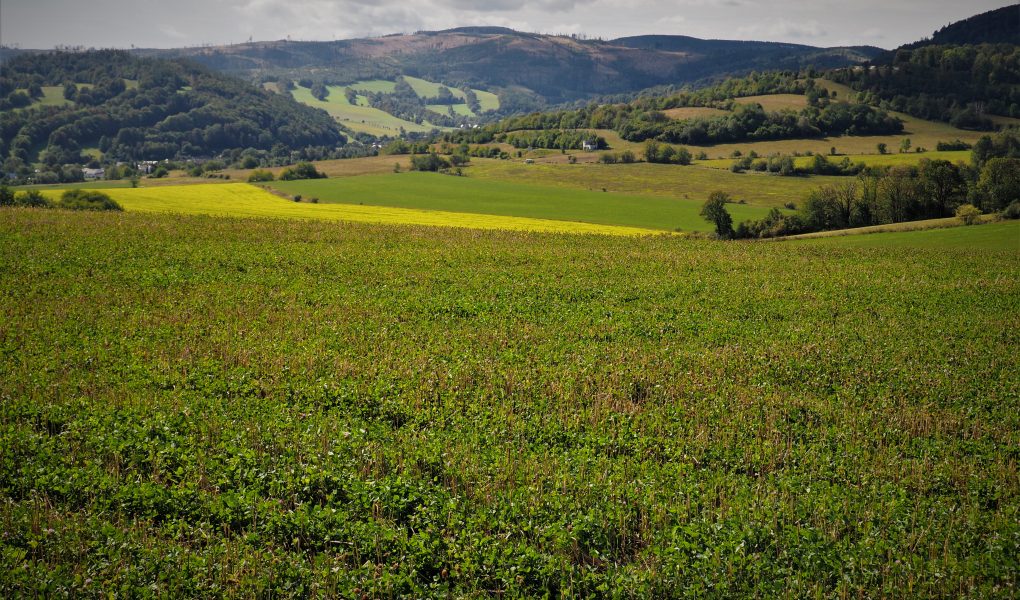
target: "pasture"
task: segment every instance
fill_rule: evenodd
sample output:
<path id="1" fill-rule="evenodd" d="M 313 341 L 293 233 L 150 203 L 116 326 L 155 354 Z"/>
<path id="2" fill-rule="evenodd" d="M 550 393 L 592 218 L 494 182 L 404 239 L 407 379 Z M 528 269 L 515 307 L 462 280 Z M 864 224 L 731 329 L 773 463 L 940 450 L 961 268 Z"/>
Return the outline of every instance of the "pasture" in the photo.
<path id="1" fill-rule="evenodd" d="M 664 197 L 695 202 L 700 206 L 712 191 L 726 191 L 736 201 L 745 200 L 750 207 L 783 207 L 787 202 L 800 203 L 810 191 L 822 185 L 840 183 L 843 178 L 824 176 L 796 177 L 782 177 L 756 173 L 735 174 L 725 170 L 698 167 L 642 163 L 609 165 L 599 164 L 568 164 L 564 162 L 525 164 L 519 161 L 472 159 L 471 166 L 465 170 L 469 177 L 489 181 L 517 182 L 526 181 L 530 184 L 560 188 L 607 192 L 632 195 Z M 731 211 L 743 205 L 729 205 Z"/>
<path id="2" fill-rule="evenodd" d="M 832 155 L 824 154 L 830 162 L 839 163 L 845 158 L 849 158 L 853 164 L 863 163 L 869 166 L 881 166 L 885 167 L 900 166 L 915 166 L 923 159 L 936 160 L 944 160 L 956 163 L 961 162 L 967 164 L 971 163 L 971 150 L 955 151 L 936 151 L 899 153 L 893 149 L 889 154 L 880 154 Z M 695 165 L 703 167 L 728 170 L 737 159 L 724 158 L 695 161 Z M 797 168 L 805 168 L 811 166 L 814 160 L 812 156 L 794 157 L 794 163 Z M 767 158 L 767 156 L 762 156 L 758 158 Z"/>
<path id="3" fill-rule="evenodd" d="M 379 109 L 361 104 L 364 98 L 359 98 L 359 105 L 351 105 L 345 94 L 346 87 L 328 86 L 330 92 L 325 101 L 321 101 L 312 96 L 308 88 L 296 87 L 292 92 L 294 99 L 306 105 L 325 110 L 340 123 L 354 131 L 380 136 L 388 135 L 393 136 L 398 135 L 401 128 L 406 131 L 420 133 L 432 131 L 436 127 L 426 122 L 419 124 L 397 118 Z"/>
<path id="4" fill-rule="evenodd" d="M 784 240 L 794 244 L 810 240 L 820 246 L 887 248 L 953 248 L 977 251 L 1012 251 L 1020 261 L 1020 221 L 993 222 L 989 218 L 981 225 L 963 226 L 957 218 L 948 218 L 877 226 L 846 230 L 830 231 L 791 237 Z"/>
<path id="5" fill-rule="evenodd" d="M 1020 405 L 1020 286 L 1016 246 L 977 248 L 927 232 L 856 237 L 907 236 L 893 248 L 853 246 L 850 238 L 774 243 L 722 243 L 671 236 L 622 238 L 143 213 L 102 214 L 0 208 L 0 573 L 0 593 L 6 597 L 46 596 L 429 597 L 1010 597 L 1020 576 Z M 993 231 L 988 224 L 944 233 Z"/>
<path id="6" fill-rule="evenodd" d="M 304 197 L 316 197 L 322 202 L 382 206 L 582 222 L 603 225 L 614 225 L 666 231 L 709 231 L 713 227 L 699 215 L 704 198 L 695 200 L 585 190 L 574 187 L 554 187 L 525 178 L 512 178 L 505 180 L 458 177 L 429 173 L 402 173 L 348 178 L 282 182 L 272 182 L 270 186 L 291 195 L 300 194 Z M 768 211 L 766 207 L 732 204 L 728 206 L 735 222 L 764 217 Z"/>

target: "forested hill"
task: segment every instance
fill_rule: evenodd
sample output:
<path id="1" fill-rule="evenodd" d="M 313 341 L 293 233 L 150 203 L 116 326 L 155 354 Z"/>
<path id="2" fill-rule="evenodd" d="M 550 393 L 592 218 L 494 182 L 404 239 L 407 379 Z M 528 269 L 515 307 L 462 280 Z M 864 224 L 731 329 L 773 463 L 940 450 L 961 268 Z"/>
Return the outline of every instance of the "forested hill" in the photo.
<path id="1" fill-rule="evenodd" d="M 1020 44 L 1020 4 L 1014 4 L 966 19 L 946 26 L 933 34 L 930 39 L 924 40 L 905 46 L 905 48 L 913 48 L 928 45 L 946 45 L 979 44 L 985 43 L 996 44 L 1006 43 L 1011 44 Z"/>
<path id="2" fill-rule="evenodd" d="M 928 39 L 904 46 L 877 59 L 868 67 L 853 67 L 836 70 L 830 77 L 856 90 L 861 101 L 926 119 L 949 122 L 958 127 L 970 129 L 989 130 L 1001 125 L 1003 121 L 997 117 L 1020 118 L 1020 6 L 1010 6 L 976 16 L 943 28 Z"/>
<path id="3" fill-rule="evenodd" d="M 0 155 L 10 171 L 13 163 L 39 161 L 52 165 L 83 162 L 82 152 L 97 147 L 108 159 L 129 160 L 209 156 L 235 148 L 271 149 L 276 146 L 298 149 L 314 146 L 335 146 L 347 140 L 327 113 L 297 103 L 289 97 L 265 91 L 249 83 L 190 62 L 136 57 L 122 51 L 107 50 L 84 52 L 25 53 L 6 62 L 0 82 Z"/>
<path id="4" fill-rule="evenodd" d="M 520 32 L 502 28 L 478 27 L 328 42 L 272 41 L 227 46 L 141 52 L 156 56 L 185 56 L 224 71 L 250 77 L 277 77 L 295 80 L 308 77 L 341 85 L 364 79 L 392 79 L 399 75 L 410 75 L 459 87 L 464 86 L 498 92 L 506 114 L 550 103 L 587 99 L 600 95 L 633 92 L 654 86 L 686 84 L 763 70 L 784 69 L 796 70 L 809 66 L 825 68 L 864 63 L 882 51 L 876 48 L 820 48 L 791 44 L 712 40 L 673 36 L 650 36 L 610 41 Z"/>

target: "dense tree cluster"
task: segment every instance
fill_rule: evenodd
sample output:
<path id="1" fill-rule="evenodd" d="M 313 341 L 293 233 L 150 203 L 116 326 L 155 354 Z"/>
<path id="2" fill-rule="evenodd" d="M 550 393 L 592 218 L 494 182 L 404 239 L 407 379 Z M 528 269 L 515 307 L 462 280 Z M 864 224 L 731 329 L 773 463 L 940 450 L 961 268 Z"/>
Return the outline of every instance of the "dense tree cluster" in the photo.
<path id="1" fill-rule="evenodd" d="M 933 45 L 896 51 L 889 64 L 841 69 L 833 72 L 830 77 L 855 89 L 860 101 L 892 110 L 904 112 L 920 118 L 948 122 L 963 129 L 990 130 L 995 127 L 988 114 L 1020 117 L 1020 46 L 1009 44 L 983 44 L 979 45 Z"/>
<path id="2" fill-rule="evenodd" d="M 824 186 L 810 193 L 798 214 L 785 214 L 775 209 L 765 219 L 741 223 L 735 232 L 736 237 L 751 238 L 770 237 L 816 231 L 850 228 L 953 216 L 961 205 L 973 206 L 984 212 L 1017 213 L 1020 208 L 1020 157 L 996 156 L 989 155 L 981 167 L 956 164 L 943 160 L 922 159 L 917 166 L 899 166 L 886 169 L 868 169 L 841 184 Z M 1004 134 L 990 142 L 999 154 L 1010 152 L 1006 142 L 1016 139 L 1015 134 Z"/>
<path id="3" fill-rule="evenodd" d="M 604 138 L 591 131 L 565 130 L 545 130 L 543 131 L 521 131 L 497 137 L 497 141 L 508 143 L 518 149 L 529 148 L 558 149 L 582 149 L 586 143 L 595 149 L 604 149 L 608 147 Z"/>
<path id="4" fill-rule="evenodd" d="M 136 58 L 121 51 L 61 52 L 18 56 L 5 65 L 0 90 L 15 90 L 44 85 L 64 85 L 68 106 L 31 107 L 15 111 L 4 111 L 0 117 L 0 156 L 24 164 L 39 160 L 52 167 L 70 163 L 81 163 L 84 148 L 97 147 L 111 160 L 152 160 L 215 155 L 229 150 L 250 148 L 268 151 L 279 145 L 291 151 L 311 146 L 335 147 L 347 140 L 327 113 L 301 105 L 285 96 L 265 91 L 241 81 L 186 62 Z"/>

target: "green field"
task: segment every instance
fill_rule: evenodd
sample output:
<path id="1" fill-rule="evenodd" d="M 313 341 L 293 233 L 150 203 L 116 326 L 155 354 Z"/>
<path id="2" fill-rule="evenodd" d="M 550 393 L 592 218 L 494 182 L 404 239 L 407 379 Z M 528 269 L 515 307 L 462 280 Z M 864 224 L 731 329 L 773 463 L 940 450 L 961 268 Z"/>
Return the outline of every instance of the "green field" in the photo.
<path id="1" fill-rule="evenodd" d="M 793 110 L 798 111 L 807 106 L 807 97 L 803 95 L 787 94 L 773 94 L 769 95 L 751 96 L 746 97 L 736 98 L 735 102 L 739 104 L 759 104 L 767 111 Z"/>
<path id="2" fill-rule="evenodd" d="M 321 202 L 371 205 L 559 220 L 663 230 L 709 231 L 712 226 L 698 215 L 703 201 L 593 191 L 500 181 L 422 173 L 403 173 L 359 177 L 271 183 L 272 187 L 289 193 L 318 198 Z M 764 217 L 769 209 L 758 206 L 731 204 L 729 208 L 735 222 Z"/>
<path id="3" fill-rule="evenodd" d="M 839 177 L 818 176 L 802 177 L 781 177 L 755 173 L 734 174 L 726 170 L 643 163 L 610 165 L 596 164 L 551 164 L 539 163 L 528 165 L 518 161 L 473 159 L 467 172 L 470 177 L 490 181 L 517 182 L 526 181 L 531 184 L 572 189 L 599 191 L 604 188 L 610 192 L 643 196 L 657 196 L 703 202 L 712 191 L 726 191 L 736 200 L 744 200 L 752 207 L 781 207 L 789 202 L 800 203 L 810 191 L 824 185 L 837 184 L 845 180 Z"/>
<path id="4" fill-rule="evenodd" d="M 341 124 L 357 132 L 363 132 L 378 136 L 387 135 L 393 136 L 398 135 L 401 128 L 409 132 L 428 132 L 436 127 L 428 123 L 418 124 L 395 117 L 381 110 L 363 105 L 351 105 L 346 98 L 345 87 L 328 86 L 330 93 L 324 102 L 314 98 L 308 88 L 296 87 L 292 92 L 294 99 L 306 105 L 325 110 Z M 360 96 L 359 104 L 365 100 Z"/>
<path id="5" fill-rule="evenodd" d="M 395 90 L 395 81 L 377 80 L 362 80 L 348 86 L 356 91 L 371 93 L 393 93 Z"/>
<path id="6" fill-rule="evenodd" d="M 458 115 L 470 117 L 476 116 L 474 112 L 465 104 L 441 105 L 430 104 L 426 106 L 430 110 L 442 115 L 448 115 L 448 109 L 452 106 L 454 112 Z"/>
<path id="7" fill-rule="evenodd" d="M 788 240 L 784 243 L 809 243 L 813 246 L 861 247 L 880 248 L 953 248 L 963 250 L 988 251 L 1011 250 L 1016 259 L 1020 260 L 1020 221 L 1007 221 L 971 226 L 955 226 L 933 229 L 925 229 L 913 231 L 894 231 L 856 235 L 846 235 L 853 229 L 839 232 L 824 232 L 831 235 L 819 235 L 812 239 Z M 898 225 L 911 225 L 911 223 L 903 223 Z"/>
<path id="8" fill-rule="evenodd" d="M 491 229 L 633 236 L 659 234 L 663 232 L 613 223 L 605 224 L 576 222 L 560 219 L 532 218 L 516 214 L 482 214 L 404 207 L 365 205 L 353 202 L 325 204 L 302 202 L 285 199 L 252 185 L 240 183 L 218 183 L 136 188 L 102 189 L 127 211 L 133 212 L 292 219 L 318 221 L 338 221 L 427 226 L 457 227 L 484 230 Z M 55 201 L 61 194 L 60 190 L 50 189 L 42 193 Z M 360 180 L 365 178 L 355 178 L 344 181 Z"/>
<path id="9" fill-rule="evenodd" d="M 956 240 L 858 249 L 844 239 L 781 243 L 722 243 L 671 236 L 615 238 L 133 213 L 74 213 L 56 210 L 0 209 L 0 593 L 5 597 L 290 597 L 397 598 L 1012 597 L 1020 572 L 1020 380 L 1020 294 L 1016 248 L 976 248 Z M 988 225 L 908 236 L 915 241 L 995 230 Z"/>
<path id="10" fill-rule="evenodd" d="M 831 156 L 827 154 L 823 155 L 831 162 L 838 163 L 848 157 L 854 164 L 863 163 L 869 166 L 886 166 L 917 165 L 922 159 L 937 160 L 945 160 L 955 163 L 961 162 L 967 164 L 971 164 L 971 150 L 962 151 L 930 151 L 921 153 L 915 152 L 899 153 L 894 151 L 888 154 L 864 154 Z M 737 159 L 730 158 L 695 161 L 698 166 L 728 170 Z M 813 157 L 804 156 L 794 158 L 795 167 L 802 168 L 809 167 L 814 161 Z"/>

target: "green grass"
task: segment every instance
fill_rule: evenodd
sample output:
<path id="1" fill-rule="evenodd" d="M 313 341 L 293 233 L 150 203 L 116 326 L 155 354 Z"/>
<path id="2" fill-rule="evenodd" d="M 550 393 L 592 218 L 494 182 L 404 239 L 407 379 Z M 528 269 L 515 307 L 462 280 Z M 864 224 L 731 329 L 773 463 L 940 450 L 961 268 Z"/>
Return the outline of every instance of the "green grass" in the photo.
<path id="1" fill-rule="evenodd" d="M 393 93 L 395 90 L 395 82 L 383 80 L 363 80 L 347 86 L 359 92 L 378 93 Z"/>
<path id="2" fill-rule="evenodd" d="M 787 94 L 773 94 L 769 95 L 765 95 L 736 98 L 735 102 L 739 104 L 751 104 L 756 103 L 761 105 L 765 111 L 769 111 L 792 110 L 799 111 L 807 106 L 807 97 L 803 95 Z"/>
<path id="3" fill-rule="evenodd" d="M 420 98 L 435 97 L 438 95 L 441 84 L 410 76 L 404 76 L 404 78 Z M 451 87 L 447 86 L 455 98 L 465 98 L 465 93 L 461 90 L 455 87 Z"/>
<path id="4" fill-rule="evenodd" d="M 598 164 L 539 164 L 528 165 L 514 161 L 472 159 L 472 165 L 468 170 L 470 177 L 492 181 L 518 182 L 523 181 L 538 185 L 575 189 L 599 191 L 604 188 L 611 192 L 647 196 L 655 196 L 704 202 L 712 191 L 724 191 L 731 194 L 735 200 L 744 200 L 753 207 L 781 207 L 790 201 L 799 204 L 810 191 L 822 185 L 840 183 L 844 179 L 836 177 L 781 177 L 752 173 L 736 174 L 721 170 L 693 166 L 685 167 L 644 163 L 608 165 Z"/>
<path id="5" fill-rule="evenodd" d="M 451 106 L 456 114 L 463 116 L 472 117 L 476 116 L 474 112 L 465 104 L 443 105 L 435 105 L 431 104 L 426 106 L 428 109 L 444 116 L 448 114 L 448 110 Z"/>
<path id="6" fill-rule="evenodd" d="M 500 108 L 500 101 L 497 94 L 485 91 L 474 89 L 477 98 L 478 98 L 480 107 L 482 111 L 497 110 Z"/>
<path id="7" fill-rule="evenodd" d="M 434 598 L 1011 597 L 1020 573 L 1020 478 L 1017 473 L 1020 421 L 1020 293 L 1016 251 L 959 247 L 854 248 L 823 241 L 788 243 L 716 243 L 665 236 L 632 239 L 127 213 L 103 214 L 0 208 L 0 592 L 4 597 L 65 596 Z"/>
<path id="8" fill-rule="evenodd" d="M 954 163 L 961 162 L 969 165 L 971 161 L 971 150 L 963 151 L 930 151 L 921 153 L 915 152 L 901 153 L 895 152 L 887 154 L 865 154 L 832 156 L 824 154 L 830 162 L 839 163 L 845 158 L 849 158 L 855 164 L 861 162 L 869 166 L 888 166 L 917 165 L 922 159 L 937 160 L 946 160 Z M 698 166 L 728 170 L 736 160 L 731 158 L 713 159 L 695 162 Z M 804 156 L 794 158 L 795 165 L 799 168 L 809 167 L 814 161 L 813 157 Z M 764 156 L 760 158 L 768 158 Z"/>
<path id="9" fill-rule="evenodd" d="M 369 205 L 558 220 L 665 230 L 708 231 L 712 226 L 698 215 L 702 202 L 682 199 L 612 193 L 423 173 L 402 173 L 335 179 L 286 182 L 273 182 L 272 187 L 292 194 L 318 198 L 320 202 Z M 736 222 L 764 217 L 769 209 L 731 203 L 728 207 Z"/>
<path id="10" fill-rule="evenodd" d="M 34 99 L 30 107 L 51 106 L 68 106 L 73 105 L 73 102 L 65 99 L 63 94 L 64 86 L 42 86 L 43 97 Z"/>
<path id="11" fill-rule="evenodd" d="M 855 235 L 842 235 L 822 236 L 808 240 L 789 240 L 788 243 L 804 243 L 809 242 L 817 246 L 881 248 L 951 248 L 965 250 L 995 250 L 1012 251 L 1015 257 L 1020 261 L 1020 221 L 1006 221 L 970 226 L 956 226 L 945 228 L 910 231 L 896 231 Z"/>
<path id="12" fill-rule="evenodd" d="M 428 123 L 418 124 L 395 117 L 379 109 L 362 105 L 354 106 L 349 103 L 344 92 L 346 87 L 328 86 L 330 93 L 324 102 L 312 97 L 309 89 L 299 86 L 291 92 L 296 101 L 307 105 L 325 110 L 339 122 L 357 132 L 363 132 L 375 135 L 398 135 L 401 128 L 409 132 L 429 132 L 435 127 Z M 365 101 L 360 97 L 359 104 Z"/>

